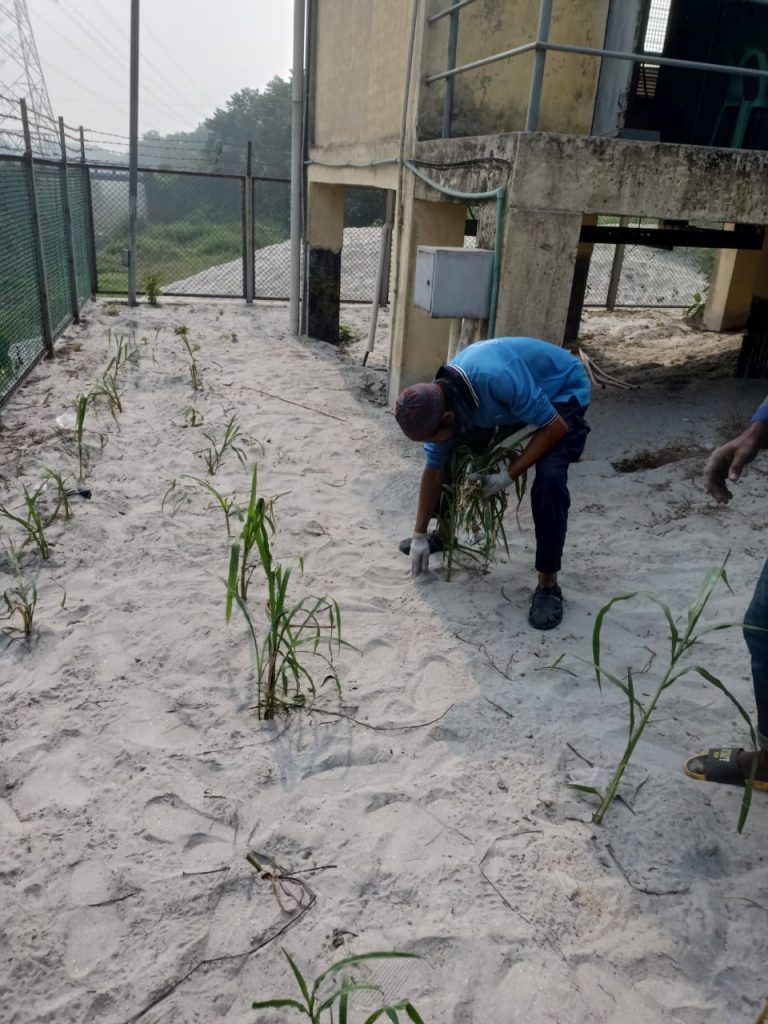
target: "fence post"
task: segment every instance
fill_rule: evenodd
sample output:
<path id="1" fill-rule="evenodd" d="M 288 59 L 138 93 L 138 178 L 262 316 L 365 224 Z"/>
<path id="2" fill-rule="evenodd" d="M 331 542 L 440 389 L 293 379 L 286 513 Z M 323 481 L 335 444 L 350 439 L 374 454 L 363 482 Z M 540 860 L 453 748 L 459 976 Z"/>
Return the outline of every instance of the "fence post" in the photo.
<path id="1" fill-rule="evenodd" d="M 69 279 L 71 308 L 75 324 L 80 322 L 79 304 L 74 245 L 74 237 L 72 225 L 71 206 L 69 190 L 68 167 L 64 119 L 60 115 L 58 119 L 62 161 L 62 189 L 63 213 L 67 250 L 67 266 Z"/>
<path id="2" fill-rule="evenodd" d="M 619 289 L 626 246 L 620 243 L 616 245 L 613 258 L 610 275 L 606 301 L 606 308 L 611 311 L 615 308 L 618 290 Z M 626 217 L 620 217 L 620 227 L 628 226 L 630 218 Z"/>
<path id="3" fill-rule="evenodd" d="M 91 289 L 91 296 L 95 295 L 98 290 L 98 274 L 96 252 L 96 238 L 90 170 L 86 163 L 86 157 L 84 129 L 81 125 L 79 129 L 80 145 L 80 160 L 84 178 L 88 224 L 89 261 L 90 265 Z"/>
<path id="4" fill-rule="evenodd" d="M 20 106 L 23 128 L 27 171 L 36 265 L 38 277 L 38 291 L 40 300 L 43 340 L 48 356 L 53 359 L 54 352 L 44 255 L 37 197 L 31 136 L 26 101 L 21 98 Z"/>
<path id="5" fill-rule="evenodd" d="M 245 191 L 243 208 L 244 212 L 243 238 L 244 246 L 244 291 L 246 303 L 251 305 L 254 300 L 255 285 L 254 248 L 254 185 L 252 174 L 252 142 L 248 142 L 247 149 L 246 172 L 244 182 Z"/>

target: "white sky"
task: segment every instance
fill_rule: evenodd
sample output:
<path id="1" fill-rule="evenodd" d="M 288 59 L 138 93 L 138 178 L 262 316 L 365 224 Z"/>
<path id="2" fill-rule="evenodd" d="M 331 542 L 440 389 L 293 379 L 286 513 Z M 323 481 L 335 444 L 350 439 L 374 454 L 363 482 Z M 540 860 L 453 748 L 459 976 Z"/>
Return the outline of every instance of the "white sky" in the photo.
<path id="1" fill-rule="evenodd" d="M 140 133 L 154 128 L 162 133 L 192 130 L 235 92 L 246 87 L 261 89 L 275 74 L 287 79 L 291 66 L 293 0 L 141 0 L 141 66 Z M 130 0 L 26 0 L 54 115 L 63 116 L 67 124 L 128 135 Z"/>

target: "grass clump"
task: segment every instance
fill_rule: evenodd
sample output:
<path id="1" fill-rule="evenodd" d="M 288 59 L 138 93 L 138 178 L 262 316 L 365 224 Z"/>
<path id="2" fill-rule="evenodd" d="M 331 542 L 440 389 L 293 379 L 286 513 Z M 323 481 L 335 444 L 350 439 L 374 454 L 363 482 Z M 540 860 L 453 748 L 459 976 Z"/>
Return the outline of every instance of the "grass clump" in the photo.
<path id="1" fill-rule="evenodd" d="M 500 540 L 508 554 L 508 545 L 503 521 L 508 504 L 508 491 L 501 491 L 487 498 L 482 496 L 482 478 L 508 465 L 519 455 L 533 431 L 526 428 L 513 434 L 485 452 L 477 453 L 462 445 L 455 449 L 452 457 L 451 483 L 445 487 L 441 505 L 440 518 L 447 530 L 447 541 L 445 545 L 446 577 L 450 582 L 455 552 L 459 552 L 481 561 L 484 569 L 492 560 Z M 527 490 L 527 474 L 523 473 L 514 483 L 518 507 Z"/>
<path id="2" fill-rule="evenodd" d="M 190 360 L 190 382 L 194 392 L 201 391 L 204 387 L 202 375 L 201 375 L 195 354 L 195 350 L 189 339 L 188 328 L 182 325 L 174 328 L 174 333 L 180 337 Z"/>
<path id="3" fill-rule="evenodd" d="M 631 593 L 616 596 L 600 609 L 596 618 L 592 638 L 592 661 L 599 689 L 605 680 L 620 690 L 627 699 L 628 721 L 628 736 L 624 752 L 604 793 L 591 786 L 576 786 L 572 787 L 599 797 L 600 803 L 593 816 L 593 822 L 600 824 L 616 795 L 623 775 L 639 741 L 663 693 L 686 675 L 695 674 L 724 694 L 748 726 L 754 750 L 757 748 L 757 737 L 748 713 L 722 682 L 705 666 L 698 664 L 681 666 L 682 659 L 691 652 L 702 636 L 712 632 L 732 627 L 732 622 L 699 629 L 701 617 L 717 584 L 721 581 L 731 590 L 726 573 L 727 555 L 723 562 L 708 571 L 692 604 L 688 607 L 684 623 L 678 626 L 669 606 L 654 595 Z M 634 599 L 641 595 L 658 607 L 666 620 L 670 644 L 668 661 L 659 681 L 647 704 L 641 703 L 637 696 L 635 681 L 631 668 L 627 669 L 625 679 L 621 678 L 606 668 L 602 658 L 602 630 L 606 617 L 615 605 Z M 747 779 L 738 822 L 738 832 L 742 831 L 748 814 L 751 801 L 753 778 Z M 753 771 L 757 764 L 756 758 L 753 763 Z"/>
<path id="4" fill-rule="evenodd" d="M 3 600 L 6 610 L 5 618 L 10 620 L 17 614 L 21 620 L 21 627 L 9 626 L 2 631 L 8 636 L 12 638 L 19 633 L 28 640 L 31 636 L 37 601 L 37 588 L 34 579 L 27 574 L 21 564 L 18 550 L 11 544 L 7 551 L 9 559 L 15 578 L 14 584 L 3 592 Z"/>
<path id="5" fill-rule="evenodd" d="M 300 998 L 278 998 L 254 1002 L 252 1009 L 283 1008 L 294 1009 L 309 1019 L 312 1024 L 320 1024 L 324 1021 L 350 1024 L 350 997 L 359 992 L 374 992 L 384 995 L 380 986 L 362 981 L 356 981 L 352 970 L 369 961 L 395 958 L 406 959 L 419 959 L 417 954 L 393 952 L 374 952 L 350 956 L 334 963 L 310 983 L 305 978 L 291 956 L 283 949 L 298 987 Z M 422 1019 L 410 1000 L 399 1000 L 382 1005 L 364 1018 L 363 1024 L 371 1024 L 384 1017 L 395 1024 L 399 1024 L 400 1012 L 414 1024 L 424 1024 Z M 338 1016 L 334 1017 L 334 1007 L 338 1007 Z"/>
<path id="6" fill-rule="evenodd" d="M 25 531 L 26 535 L 22 548 L 32 543 L 37 549 L 41 559 L 46 560 L 50 557 L 50 547 L 46 534 L 46 529 L 49 524 L 44 517 L 40 501 L 43 490 L 43 486 L 30 493 L 25 486 L 24 491 L 24 509 L 20 515 L 13 512 L 4 504 L 0 504 L 0 518 L 16 523 Z"/>
<path id="7" fill-rule="evenodd" d="M 209 443 L 209 448 L 201 452 L 207 469 L 210 475 L 214 476 L 220 467 L 227 453 L 231 451 L 244 467 L 247 460 L 247 455 L 239 440 L 243 435 L 234 415 L 228 421 L 223 436 L 219 441 L 212 433 L 203 432 L 203 435 Z"/>
<path id="8" fill-rule="evenodd" d="M 102 404 L 106 406 L 116 425 L 119 426 L 117 414 L 123 412 L 120 387 L 118 383 L 116 370 L 107 369 L 102 376 L 92 387 L 88 398 L 98 406 Z"/>
<path id="9" fill-rule="evenodd" d="M 154 307 L 159 307 L 159 297 L 161 289 L 161 279 L 158 273 L 146 273 L 143 279 L 143 285 L 148 304 Z"/>
<path id="10" fill-rule="evenodd" d="M 340 693 L 340 687 L 333 660 L 342 646 L 348 647 L 341 634 L 341 611 L 336 601 L 326 597 L 306 596 L 293 603 L 288 594 L 292 573 L 274 559 L 269 538 L 276 531 L 271 502 L 257 496 L 257 468 L 254 466 L 249 504 L 243 511 L 241 536 L 232 544 L 226 585 L 227 591 L 225 618 L 229 623 L 235 603 L 243 614 L 254 649 L 258 693 L 257 712 L 266 720 L 274 718 L 278 711 L 307 706 L 316 696 L 315 680 L 308 666 L 308 658 L 318 658 L 324 666 L 324 681 L 332 680 Z M 260 566 L 267 594 L 264 606 L 266 633 L 260 637 L 248 604 L 248 593 L 254 572 Z"/>
<path id="11" fill-rule="evenodd" d="M 75 413 L 76 437 L 78 450 L 79 470 L 79 481 L 82 483 L 84 479 L 85 465 L 83 441 L 84 427 L 85 418 L 89 401 L 89 394 L 85 393 L 78 396 L 75 405 Z"/>

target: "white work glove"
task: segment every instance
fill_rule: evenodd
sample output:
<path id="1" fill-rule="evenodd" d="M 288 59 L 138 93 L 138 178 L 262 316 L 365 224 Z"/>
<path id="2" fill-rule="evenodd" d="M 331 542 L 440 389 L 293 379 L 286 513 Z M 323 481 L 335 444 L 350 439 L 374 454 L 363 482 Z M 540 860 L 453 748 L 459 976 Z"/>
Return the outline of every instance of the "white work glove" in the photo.
<path id="1" fill-rule="evenodd" d="M 429 566 L 430 548 L 429 540 L 426 534 L 414 534 L 412 538 L 410 551 L 411 565 L 411 573 L 414 578 L 427 571 Z"/>
<path id="2" fill-rule="evenodd" d="M 490 497 L 513 485 L 513 481 L 506 469 L 487 475 L 482 481 L 482 486 L 481 495 L 484 499 Z"/>

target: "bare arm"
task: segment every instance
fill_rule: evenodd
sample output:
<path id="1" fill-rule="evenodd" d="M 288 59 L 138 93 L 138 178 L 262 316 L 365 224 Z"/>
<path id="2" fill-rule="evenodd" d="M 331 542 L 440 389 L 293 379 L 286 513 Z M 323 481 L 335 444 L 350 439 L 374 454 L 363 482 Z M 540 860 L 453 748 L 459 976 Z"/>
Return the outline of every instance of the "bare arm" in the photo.
<path id="1" fill-rule="evenodd" d="M 436 513 L 445 476 L 445 469 L 432 469 L 424 467 L 420 485 L 414 533 L 425 534 L 427 530 L 430 518 Z"/>
<path id="2" fill-rule="evenodd" d="M 727 486 L 727 481 L 734 482 L 738 480 L 744 467 L 753 460 L 760 450 L 768 447 L 768 423 L 761 421 L 754 421 L 740 435 L 713 451 L 704 467 L 704 489 L 719 503 L 726 503 L 731 499 L 732 495 Z"/>

